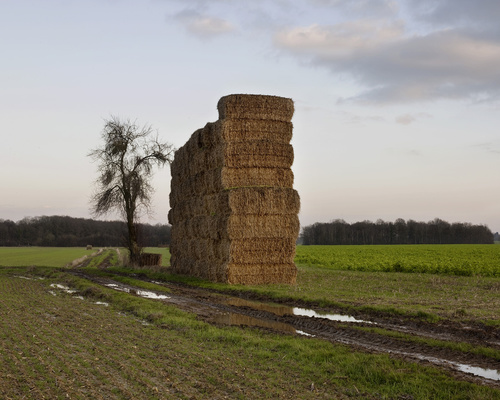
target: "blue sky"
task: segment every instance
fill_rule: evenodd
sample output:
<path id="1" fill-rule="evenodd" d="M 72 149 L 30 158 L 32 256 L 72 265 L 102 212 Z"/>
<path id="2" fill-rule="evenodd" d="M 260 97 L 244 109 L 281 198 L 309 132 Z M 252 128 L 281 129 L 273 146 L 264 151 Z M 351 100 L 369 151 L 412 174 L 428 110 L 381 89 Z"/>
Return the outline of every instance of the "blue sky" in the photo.
<path id="1" fill-rule="evenodd" d="M 495 0 L 291 0 L 178 0 L 1 0 L 0 5 L 0 118 L 2 122 L 0 219 L 19 220 L 27 216 L 54 215 L 89 217 L 89 203 L 97 168 L 86 155 L 99 144 L 104 119 L 114 115 L 154 126 L 161 138 L 180 148 L 195 130 L 218 118 L 216 105 L 219 98 L 230 93 L 255 93 L 291 97 L 295 102 L 294 128 L 295 186 L 301 197 L 301 225 L 340 218 L 350 222 L 399 218 L 427 221 L 437 218 L 488 225 L 493 231 L 500 231 L 500 24 L 500 3 Z M 167 167 L 155 174 L 154 216 L 144 221 L 167 223 L 170 172 Z"/>

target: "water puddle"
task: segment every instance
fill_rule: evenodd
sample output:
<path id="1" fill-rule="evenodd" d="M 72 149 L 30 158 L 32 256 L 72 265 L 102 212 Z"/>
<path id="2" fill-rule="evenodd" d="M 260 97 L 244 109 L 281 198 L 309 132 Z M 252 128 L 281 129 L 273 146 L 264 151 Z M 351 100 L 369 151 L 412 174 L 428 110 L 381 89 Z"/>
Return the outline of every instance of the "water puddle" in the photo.
<path id="1" fill-rule="evenodd" d="M 157 299 L 162 300 L 170 298 L 169 296 L 155 293 L 153 292 L 142 290 L 137 290 L 136 293 L 138 296 L 151 299 Z"/>
<path id="2" fill-rule="evenodd" d="M 500 370 L 487 369 L 470 365 L 459 363 L 445 359 L 422 355 L 417 354 L 413 354 L 405 352 L 395 352 L 395 353 L 411 356 L 415 357 L 421 360 L 425 360 L 431 362 L 435 364 L 447 364 L 455 368 L 460 371 L 491 380 L 500 381 Z"/>
<path id="3" fill-rule="evenodd" d="M 116 290 L 122 291 L 128 293 L 136 294 L 141 297 L 151 299 L 163 300 L 171 298 L 170 297 L 162 294 L 158 294 L 154 292 L 143 290 L 132 290 L 128 288 L 115 284 L 110 283 L 105 285 L 106 286 Z"/>
<path id="4" fill-rule="evenodd" d="M 366 323 L 371 324 L 374 322 L 357 319 L 348 315 L 336 314 L 320 313 L 313 310 L 309 309 L 264 303 L 255 302 L 237 298 L 229 298 L 224 301 L 224 304 L 241 307 L 248 307 L 257 310 L 269 312 L 279 316 L 288 315 L 302 316 L 328 319 L 332 321 L 341 322 Z"/>
<path id="5" fill-rule="evenodd" d="M 498 370 L 486 369 L 478 367 L 476 367 L 464 364 L 455 364 L 453 365 L 457 366 L 460 371 L 468 373 L 485 378 L 493 380 L 500 381 L 500 373 Z"/>
<path id="6" fill-rule="evenodd" d="M 320 318 L 324 318 L 332 321 L 341 322 L 345 322 L 364 323 L 373 324 L 370 321 L 360 320 L 348 315 L 335 314 L 319 313 L 313 310 L 295 307 L 293 309 L 293 315 Z"/>
<path id="7" fill-rule="evenodd" d="M 239 298 L 228 297 L 223 299 L 223 304 L 240 307 L 247 307 L 256 310 L 268 312 L 278 316 L 290 315 L 323 318 L 339 322 L 371 323 L 372 322 L 357 319 L 351 316 L 338 314 L 319 313 L 311 309 L 307 309 L 280 305 L 276 304 L 255 302 Z M 268 328 L 283 332 L 294 333 L 305 336 L 315 337 L 315 335 L 310 334 L 301 330 L 297 330 L 288 324 L 274 321 L 267 321 L 257 318 L 234 313 L 228 313 L 216 319 L 216 322 L 228 325 L 242 325 Z"/>
<path id="8" fill-rule="evenodd" d="M 18 276 L 14 276 L 17 278 L 28 280 L 43 280 L 46 278 L 42 277 L 34 277 Z"/>
<path id="9" fill-rule="evenodd" d="M 58 289 L 70 294 L 73 294 L 77 292 L 77 290 L 70 289 L 69 287 L 61 284 L 51 284 L 50 287 Z"/>
<path id="10" fill-rule="evenodd" d="M 306 332 L 300 330 L 296 330 L 296 333 L 304 336 L 315 337 L 317 336 L 315 335 L 313 335 Z"/>

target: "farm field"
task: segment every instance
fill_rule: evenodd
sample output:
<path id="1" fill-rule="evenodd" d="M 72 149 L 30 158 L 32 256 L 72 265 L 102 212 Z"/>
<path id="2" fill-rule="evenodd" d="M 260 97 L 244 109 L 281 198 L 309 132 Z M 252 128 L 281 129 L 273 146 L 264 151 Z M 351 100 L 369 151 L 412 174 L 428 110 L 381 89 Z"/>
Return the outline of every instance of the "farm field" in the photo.
<path id="1" fill-rule="evenodd" d="M 167 270 L 131 270 L 120 266 L 113 249 L 94 257 L 84 268 L 61 268 L 73 261 L 63 248 L 59 259 L 50 252 L 38 254 L 38 262 L 0 267 L 0 362 L 7 367 L 0 379 L 0 398 L 136 398 L 140 399 L 187 398 L 246 398 L 491 399 L 500 399 L 500 380 L 478 381 L 477 377 L 463 375 L 445 366 L 434 366 L 404 357 L 383 355 L 385 345 L 394 354 L 407 346 L 437 357 L 446 357 L 481 366 L 488 372 L 500 364 L 500 346 L 491 344 L 500 339 L 500 278 L 495 276 L 420 273 L 344 270 L 330 265 L 298 264 L 302 253 L 309 250 L 318 257 L 321 252 L 310 246 L 297 248 L 298 281 L 296 286 L 229 286 L 171 274 Z M 263 310 L 252 312 L 252 304 L 242 299 L 272 301 L 284 306 L 314 309 L 321 313 L 344 313 L 372 323 L 349 324 L 281 315 L 273 317 L 279 327 L 287 324 L 296 328 L 279 333 L 275 329 L 232 326 L 191 306 L 187 307 L 136 296 L 141 290 L 151 290 L 158 296 L 181 297 L 216 306 L 221 302 L 216 293 L 235 295 L 239 300 L 225 310 L 246 312 L 245 322 L 235 325 L 252 325 L 251 318 L 260 318 Z M 344 341 L 361 340 L 354 348 L 339 343 L 335 338 L 340 331 Z M 382 343 L 378 350 L 362 351 L 363 343 Z M 316 334 L 317 338 L 289 333 L 299 328 Z M 323 258 L 337 257 L 338 252 L 323 248 Z M 148 252 L 161 252 L 165 263 L 167 249 L 147 249 Z M 0 248 L 0 261 L 8 250 Z M 464 336 L 461 326 L 467 326 L 468 333 Z M 111 289 L 121 285 L 122 291 Z"/>
<path id="2" fill-rule="evenodd" d="M 61 267 L 74 260 L 93 253 L 96 251 L 94 250 L 87 250 L 81 247 L 0 247 L 0 266 L 7 266 L 11 267 L 18 266 L 38 266 Z"/>
<path id="3" fill-rule="evenodd" d="M 496 245 L 365 245 L 361 246 L 298 246 L 295 261 L 298 264 L 342 270 L 381 272 L 431 273 L 435 274 L 465 276 L 485 276 L 500 277 L 500 246 Z"/>

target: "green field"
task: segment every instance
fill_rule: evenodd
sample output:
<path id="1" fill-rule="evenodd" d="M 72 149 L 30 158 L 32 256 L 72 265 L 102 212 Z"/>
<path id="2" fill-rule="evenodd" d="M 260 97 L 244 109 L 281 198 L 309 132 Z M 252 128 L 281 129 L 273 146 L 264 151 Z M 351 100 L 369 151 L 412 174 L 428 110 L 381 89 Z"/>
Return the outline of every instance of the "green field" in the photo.
<path id="1" fill-rule="evenodd" d="M 297 251 L 295 261 L 298 264 L 342 270 L 382 272 L 428 273 L 435 274 L 465 276 L 483 276 L 500 277 L 500 246 L 494 245 L 368 245 L 364 246 L 297 246 Z"/>
<path id="2" fill-rule="evenodd" d="M 74 260 L 82 257 L 86 255 L 90 255 L 97 250 L 86 250 L 85 248 L 77 247 L 61 247 L 57 248 L 51 247 L 0 247 L 0 266 L 7 266 L 11 267 L 16 266 L 37 266 L 62 267 Z"/>

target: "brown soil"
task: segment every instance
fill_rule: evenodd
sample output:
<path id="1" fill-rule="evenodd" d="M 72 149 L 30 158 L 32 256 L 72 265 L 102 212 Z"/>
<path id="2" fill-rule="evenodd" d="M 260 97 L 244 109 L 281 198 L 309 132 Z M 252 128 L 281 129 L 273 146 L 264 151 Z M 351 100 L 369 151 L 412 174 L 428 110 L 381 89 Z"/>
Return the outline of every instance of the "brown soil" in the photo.
<path id="1" fill-rule="evenodd" d="M 288 301 L 278 305 L 264 302 L 272 300 L 260 297 L 259 301 L 249 298 L 250 294 L 236 291 L 232 296 L 178 284 L 162 282 L 154 282 L 164 286 L 171 290 L 169 298 L 161 300 L 189 312 L 197 314 L 199 318 L 212 324 L 250 326 L 273 331 L 283 334 L 301 334 L 347 345 L 360 350 L 377 353 L 388 353 L 392 356 L 440 366 L 452 372 L 457 378 L 494 387 L 500 387 L 500 363 L 499 359 L 403 339 L 375 333 L 361 328 L 380 328 L 409 335 L 413 338 L 434 339 L 451 342 L 464 342 L 479 346 L 500 350 L 500 329 L 478 324 L 470 324 L 448 321 L 433 323 L 402 317 L 358 313 L 353 317 L 364 322 L 346 322 L 334 321 L 322 316 L 312 316 L 297 315 L 297 309 L 314 308 L 312 304 L 300 304 Z M 113 284 L 132 293 L 140 293 L 140 289 L 105 278 L 99 278 L 85 274 L 83 270 L 72 270 L 71 273 L 91 280 L 102 285 Z M 464 372 L 460 365 L 476 368 L 473 373 Z M 320 310 L 314 309 L 322 313 L 335 314 L 338 310 Z"/>

